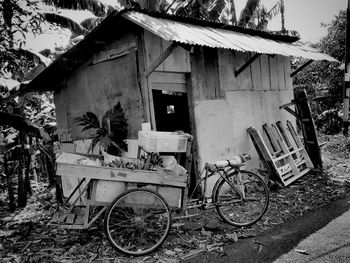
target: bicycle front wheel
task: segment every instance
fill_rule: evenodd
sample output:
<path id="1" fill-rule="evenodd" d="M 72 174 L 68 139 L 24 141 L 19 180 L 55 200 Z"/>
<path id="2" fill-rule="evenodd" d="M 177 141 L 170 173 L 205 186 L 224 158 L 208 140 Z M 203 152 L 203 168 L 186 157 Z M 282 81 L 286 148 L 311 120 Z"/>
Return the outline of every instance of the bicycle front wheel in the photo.
<path id="1" fill-rule="evenodd" d="M 165 240 L 171 228 L 171 214 L 168 206 L 165 200 L 157 193 L 148 189 L 132 189 L 118 196 L 109 207 L 105 215 L 104 225 L 106 236 L 113 247 L 120 252 L 128 255 L 139 256 L 147 254 L 158 248 Z"/>
<path id="2" fill-rule="evenodd" d="M 268 188 L 262 177 L 254 173 L 247 171 L 236 171 L 228 175 L 229 183 L 222 178 L 218 180 L 218 181 L 214 187 L 214 200 L 218 214 L 220 215 L 225 222 L 234 226 L 241 227 L 252 225 L 262 217 L 268 208 L 269 200 L 269 193 Z"/>

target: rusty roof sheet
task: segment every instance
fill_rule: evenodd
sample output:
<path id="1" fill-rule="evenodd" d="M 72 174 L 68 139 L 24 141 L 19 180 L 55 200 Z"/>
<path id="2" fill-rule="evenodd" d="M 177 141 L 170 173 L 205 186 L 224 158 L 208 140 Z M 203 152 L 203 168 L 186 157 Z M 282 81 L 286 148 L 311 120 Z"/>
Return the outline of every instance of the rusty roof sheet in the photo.
<path id="1" fill-rule="evenodd" d="M 276 40 L 267 39 L 259 36 L 254 36 L 230 30 L 190 24 L 163 18 L 158 18 L 142 13 L 134 11 L 128 11 L 121 16 L 133 22 L 167 41 L 174 41 L 186 44 L 193 45 L 207 46 L 208 47 L 230 49 L 245 52 L 253 52 L 265 54 L 275 54 L 287 56 L 301 57 L 314 60 L 325 60 L 333 62 L 337 62 L 337 60 L 326 54 L 321 53 L 316 50 L 309 47 L 305 47 L 298 44 L 287 43 Z"/>

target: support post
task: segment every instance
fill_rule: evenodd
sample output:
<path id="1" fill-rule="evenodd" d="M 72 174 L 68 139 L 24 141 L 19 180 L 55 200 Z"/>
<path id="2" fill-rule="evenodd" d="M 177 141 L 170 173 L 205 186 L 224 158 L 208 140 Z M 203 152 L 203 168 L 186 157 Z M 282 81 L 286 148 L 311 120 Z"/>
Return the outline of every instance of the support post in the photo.
<path id="1" fill-rule="evenodd" d="M 350 0 L 348 0 L 347 14 L 346 33 L 346 44 L 345 67 L 345 74 L 343 94 L 343 134 L 346 138 L 348 136 L 349 122 L 349 108 L 350 86 Z"/>
<path id="2" fill-rule="evenodd" d="M 299 120 L 303 135 L 305 148 L 315 168 L 322 168 L 322 161 L 320 149 L 317 138 L 316 130 L 314 122 L 312 118 L 311 110 L 307 99 L 307 95 L 305 90 L 294 90 L 294 95 L 297 101 L 299 101 L 296 105 L 297 110 L 299 118 Z"/>
<path id="3" fill-rule="evenodd" d="M 144 31 L 140 30 L 137 37 L 137 72 L 139 88 L 141 89 L 142 98 L 143 104 L 144 116 L 145 122 L 151 122 L 151 114 L 150 97 L 148 87 L 147 79 L 144 74 L 146 65 L 146 53 L 145 46 Z"/>

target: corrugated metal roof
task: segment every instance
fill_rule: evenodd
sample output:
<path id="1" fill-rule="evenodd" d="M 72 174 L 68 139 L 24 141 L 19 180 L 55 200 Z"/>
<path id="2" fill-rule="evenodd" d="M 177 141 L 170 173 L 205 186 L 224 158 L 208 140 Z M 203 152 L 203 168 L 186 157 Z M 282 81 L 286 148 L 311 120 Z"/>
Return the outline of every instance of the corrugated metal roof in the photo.
<path id="1" fill-rule="evenodd" d="M 185 23 L 168 19 L 152 17 L 152 16 L 142 13 L 134 11 L 128 11 L 121 16 L 133 22 L 147 30 L 168 41 L 174 41 L 191 45 L 198 45 L 217 48 L 231 49 L 244 52 L 253 52 L 265 54 L 275 54 L 287 56 L 301 57 L 314 60 L 325 60 L 334 62 L 338 61 L 326 54 L 321 53 L 309 47 L 304 47 L 297 44 L 286 43 L 276 40 L 267 39 L 259 36 L 254 36 L 230 30 L 207 27 Z"/>

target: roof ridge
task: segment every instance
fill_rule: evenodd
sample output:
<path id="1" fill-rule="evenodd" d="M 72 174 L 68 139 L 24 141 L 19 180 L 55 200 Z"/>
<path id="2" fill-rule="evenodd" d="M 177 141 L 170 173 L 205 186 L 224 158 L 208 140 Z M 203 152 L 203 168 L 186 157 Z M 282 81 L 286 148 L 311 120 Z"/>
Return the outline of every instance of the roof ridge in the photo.
<path id="1" fill-rule="evenodd" d="M 278 40 L 291 43 L 300 40 L 300 36 L 293 36 L 285 34 L 281 34 L 274 31 L 264 31 L 256 29 L 243 27 L 241 26 L 222 23 L 198 18 L 193 18 L 185 16 L 168 14 L 156 11 L 152 11 L 144 9 L 136 8 L 126 8 L 122 10 L 124 14 L 125 12 L 132 11 L 142 13 L 150 16 L 156 18 L 166 19 L 178 22 L 184 23 L 201 26 L 210 27 L 217 29 L 222 29 L 229 30 L 254 36 L 259 36 L 268 39 L 274 40 Z M 296 32 L 295 30 L 290 32 Z"/>

